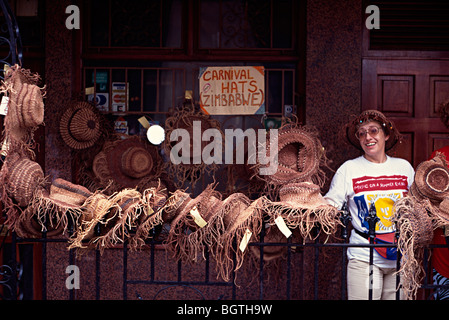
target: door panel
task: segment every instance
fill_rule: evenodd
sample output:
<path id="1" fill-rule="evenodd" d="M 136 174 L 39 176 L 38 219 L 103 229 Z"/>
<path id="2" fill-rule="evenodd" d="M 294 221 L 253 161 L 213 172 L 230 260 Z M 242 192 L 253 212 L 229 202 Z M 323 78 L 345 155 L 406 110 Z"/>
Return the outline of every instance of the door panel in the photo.
<path id="1" fill-rule="evenodd" d="M 429 157 L 433 150 L 437 149 L 449 143 L 449 131 L 442 123 L 437 114 L 437 110 L 440 104 L 449 98 L 449 61 L 445 60 L 403 59 L 364 58 L 362 64 L 362 110 L 371 109 L 378 109 L 393 120 L 404 137 L 402 144 L 397 148 L 395 155 L 409 160 L 414 167 Z"/>

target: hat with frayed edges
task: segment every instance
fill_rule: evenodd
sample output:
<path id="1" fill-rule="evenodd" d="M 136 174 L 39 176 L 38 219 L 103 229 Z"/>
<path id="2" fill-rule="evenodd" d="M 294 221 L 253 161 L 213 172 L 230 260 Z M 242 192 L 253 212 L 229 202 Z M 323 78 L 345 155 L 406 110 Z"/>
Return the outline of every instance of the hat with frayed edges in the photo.
<path id="1" fill-rule="evenodd" d="M 178 209 L 187 199 L 191 199 L 190 194 L 178 189 L 167 199 L 167 202 L 162 211 L 162 218 L 165 223 L 169 223 L 176 217 L 178 210 Z"/>
<path id="2" fill-rule="evenodd" d="M 10 196 L 16 200 L 19 206 L 24 207 L 28 206 L 32 200 L 35 192 L 39 186 L 44 182 L 44 174 L 40 164 L 25 157 L 17 155 L 19 154 L 9 155 L 11 161 L 9 167 L 6 190 Z"/>
<path id="3" fill-rule="evenodd" d="M 122 243 L 131 236 L 131 232 L 137 227 L 138 218 L 144 212 L 141 193 L 134 189 L 124 189 L 110 197 L 110 200 L 116 205 L 107 212 L 102 222 L 99 226 L 100 231 L 100 235 L 91 240 L 91 243 L 95 245 L 98 250 L 102 253 L 104 249 L 112 247 L 120 243 Z"/>
<path id="4" fill-rule="evenodd" d="M 55 238 L 60 236 L 64 233 L 65 229 L 62 223 L 59 223 L 49 218 L 48 225 L 44 227 L 38 219 L 37 215 L 32 211 L 32 207 L 28 207 L 21 215 L 17 221 L 15 225 L 14 230 L 19 237 L 26 238 L 41 238 L 44 231 L 47 238 Z"/>
<path id="5" fill-rule="evenodd" d="M 415 173 L 414 184 L 412 192 L 415 196 L 416 192 L 418 196 L 429 198 L 430 201 L 435 202 L 441 202 L 449 193 L 449 170 L 447 166 L 445 156 L 441 153 L 437 153 L 434 158 L 424 161 L 417 166 Z"/>
<path id="6" fill-rule="evenodd" d="M 219 216 L 220 208 L 222 203 L 220 193 L 214 190 L 214 185 L 210 183 L 202 193 L 194 198 L 186 198 L 184 202 L 178 207 L 176 216 L 170 224 L 170 230 L 165 241 L 168 247 L 173 253 L 176 258 L 189 262 L 196 261 L 198 253 L 202 252 L 204 245 L 211 245 L 216 243 L 216 224 L 222 222 Z"/>
<path id="7" fill-rule="evenodd" d="M 97 191 L 86 200 L 83 206 L 83 210 L 79 220 L 78 227 L 73 237 L 69 240 L 70 242 L 69 249 L 78 248 L 87 248 L 92 247 L 91 242 L 94 237 L 99 236 L 99 225 L 106 222 L 106 217 L 111 209 L 118 205 L 100 191 Z"/>
<path id="8" fill-rule="evenodd" d="M 324 233 L 331 236 L 336 230 L 339 223 L 338 215 L 339 211 L 337 208 L 329 204 L 323 197 L 320 192 L 320 187 L 312 182 L 301 182 L 297 183 L 289 183 L 282 186 L 279 193 L 280 202 L 265 201 L 265 210 L 269 217 L 269 223 L 272 225 L 276 224 L 276 220 L 280 215 L 288 227 L 292 229 L 299 228 L 301 235 L 304 239 L 312 237 L 311 231 L 315 226 L 319 226 Z"/>
<path id="9" fill-rule="evenodd" d="M 260 177 L 267 182 L 278 187 L 286 183 L 300 182 L 305 181 L 312 181 L 321 186 L 325 183 L 325 173 L 321 167 L 327 164 L 327 159 L 324 150 L 318 137 L 318 132 L 316 128 L 311 126 L 301 126 L 296 123 L 286 123 L 278 130 L 277 137 L 277 150 L 272 150 L 269 136 L 267 140 L 266 157 L 273 157 L 272 152 L 277 152 L 278 164 L 277 171 L 272 174 L 265 175 Z M 264 164 L 259 164 L 256 165 L 259 169 L 272 165 L 272 163 Z M 263 159 L 259 155 L 258 159 Z"/>
<path id="10" fill-rule="evenodd" d="M 232 271 L 238 271 L 242 266 L 248 243 L 252 241 L 257 241 L 263 225 L 263 203 L 266 197 L 261 197 L 251 202 L 249 198 L 241 193 L 233 193 L 223 201 L 224 205 L 222 211 L 223 216 L 224 232 L 219 236 L 218 245 L 213 248 L 213 254 L 217 262 L 217 272 L 225 281 L 229 281 L 231 276 Z M 238 247 L 234 249 L 234 240 Z M 235 265 L 233 257 L 235 253 Z"/>
<path id="11" fill-rule="evenodd" d="M 80 102 L 74 102 L 64 113 L 60 121 L 60 132 L 64 141 L 70 148 L 79 150 L 88 148 L 93 146 L 102 133 L 100 125 L 100 117 L 96 108 L 92 104 L 82 101 Z"/>
<path id="12" fill-rule="evenodd" d="M 414 299 L 418 290 L 421 286 L 422 279 L 425 273 L 422 263 L 424 260 L 424 249 L 432 242 L 433 236 L 433 223 L 430 213 L 435 211 L 429 201 L 420 201 L 412 196 L 408 196 L 402 198 L 395 202 L 394 207 L 394 215 L 393 219 L 399 232 L 398 244 L 398 251 L 402 254 L 400 270 L 398 272 L 400 275 L 401 285 L 405 299 Z"/>
<path id="13" fill-rule="evenodd" d="M 159 178 L 164 171 L 164 166 L 162 158 L 157 147 L 149 144 L 137 136 L 134 136 L 129 138 L 116 140 L 108 142 L 104 145 L 103 150 L 96 155 L 93 161 L 93 171 L 96 179 L 101 187 L 106 187 L 113 182 L 109 189 L 117 191 L 123 188 L 134 188 L 139 187 L 139 189 L 146 187 L 150 183 Z"/>
<path id="14" fill-rule="evenodd" d="M 200 149 L 198 154 L 194 149 L 195 129 L 196 121 L 201 125 L 199 133 L 200 137 L 204 131 L 211 128 L 221 131 L 220 122 L 195 109 L 194 104 L 190 105 L 186 104 L 179 108 L 174 110 L 171 116 L 166 118 L 165 125 L 165 140 L 161 146 L 166 156 L 171 158 L 172 156 L 181 158 L 182 155 L 187 158 L 180 163 L 175 165 L 173 161 L 168 162 L 169 169 L 168 173 L 170 177 L 176 184 L 177 189 L 183 187 L 185 183 L 190 182 L 193 189 L 200 176 L 204 176 L 204 172 L 214 173 L 218 169 L 218 165 L 213 162 L 207 165 L 202 157 L 202 151 L 210 142 L 199 140 L 198 142 Z M 184 139 L 182 135 L 178 135 L 177 129 L 182 129 L 189 133 L 189 139 L 188 143 L 189 151 L 189 159 L 183 154 L 183 148 L 178 151 L 178 154 L 172 154 L 173 147 L 179 143 L 178 138 Z M 219 137 L 224 137 L 223 132 Z M 186 141 L 181 142 L 186 144 Z"/>
<path id="15" fill-rule="evenodd" d="M 373 121 L 378 122 L 385 133 L 386 136 L 389 136 L 388 140 L 385 143 L 385 152 L 390 150 L 397 145 L 397 143 L 401 141 L 402 137 L 400 133 L 394 123 L 390 120 L 381 112 L 377 110 L 365 110 L 358 116 L 353 116 L 350 122 L 345 125 L 344 128 L 347 141 L 352 145 L 363 152 L 363 148 L 361 147 L 359 139 L 355 135 L 360 125 L 366 122 Z"/>
<path id="16" fill-rule="evenodd" d="M 93 193 L 83 186 L 75 184 L 61 178 L 57 178 L 52 183 L 50 187 L 50 191 L 43 189 L 38 190 L 31 206 L 37 215 L 37 219 L 43 230 L 59 227 L 60 224 L 65 232 L 70 222 L 74 226 L 78 224 L 78 220 L 82 213 L 82 207 L 86 201 Z"/>
<path id="17" fill-rule="evenodd" d="M 150 231 L 159 226 L 163 224 L 162 213 L 165 206 L 167 202 L 167 192 L 165 188 L 161 187 L 161 184 L 158 184 L 158 186 L 147 189 L 142 193 L 143 213 L 139 217 L 138 226 L 134 236 L 130 240 L 130 248 L 134 250 L 141 246 L 145 244 L 145 240 L 150 237 Z"/>

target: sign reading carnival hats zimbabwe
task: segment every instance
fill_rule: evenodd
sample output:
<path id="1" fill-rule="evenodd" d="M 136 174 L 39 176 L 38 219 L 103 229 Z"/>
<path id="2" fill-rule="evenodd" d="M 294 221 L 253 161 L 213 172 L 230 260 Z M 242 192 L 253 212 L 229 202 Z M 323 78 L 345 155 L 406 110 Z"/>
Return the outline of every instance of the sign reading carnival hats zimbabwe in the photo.
<path id="1" fill-rule="evenodd" d="M 207 114 L 221 115 L 238 114 L 265 114 L 264 66 L 232 66 L 230 67 L 212 67 L 200 68 L 199 84 L 200 92 L 200 105 L 203 111 Z"/>

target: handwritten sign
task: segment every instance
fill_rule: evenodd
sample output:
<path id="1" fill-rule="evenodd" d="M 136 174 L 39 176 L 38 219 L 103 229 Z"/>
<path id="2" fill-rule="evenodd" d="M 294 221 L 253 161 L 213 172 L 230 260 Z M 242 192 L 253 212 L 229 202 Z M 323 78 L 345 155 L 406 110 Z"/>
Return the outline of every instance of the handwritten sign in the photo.
<path id="1" fill-rule="evenodd" d="M 200 68 L 199 84 L 200 92 L 200 105 L 203 111 L 207 114 L 221 115 L 238 114 L 261 114 L 265 113 L 264 66 L 232 66 L 230 67 L 214 67 Z"/>

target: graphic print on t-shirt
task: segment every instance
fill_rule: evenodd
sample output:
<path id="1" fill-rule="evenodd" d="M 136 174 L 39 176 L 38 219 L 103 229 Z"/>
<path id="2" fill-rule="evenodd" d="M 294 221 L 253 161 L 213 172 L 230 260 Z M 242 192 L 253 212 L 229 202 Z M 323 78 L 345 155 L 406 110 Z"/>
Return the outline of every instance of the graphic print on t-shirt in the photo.
<path id="1" fill-rule="evenodd" d="M 376 214 L 380 221 L 376 225 L 376 232 L 381 233 L 394 232 L 394 224 L 392 220 L 393 216 L 393 205 L 397 200 L 406 195 L 407 191 L 407 177 L 400 175 L 393 175 L 391 176 L 382 176 L 376 177 L 366 176 L 359 178 L 353 179 L 353 188 L 355 192 L 354 200 L 357 206 L 358 211 L 357 214 L 361 222 L 362 227 L 369 229 L 369 225 L 365 218 L 368 216 L 370 205 L 374 202 L 376 210 Z"/>

